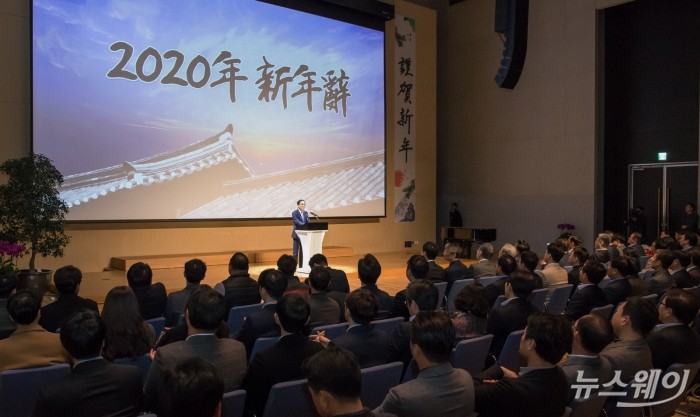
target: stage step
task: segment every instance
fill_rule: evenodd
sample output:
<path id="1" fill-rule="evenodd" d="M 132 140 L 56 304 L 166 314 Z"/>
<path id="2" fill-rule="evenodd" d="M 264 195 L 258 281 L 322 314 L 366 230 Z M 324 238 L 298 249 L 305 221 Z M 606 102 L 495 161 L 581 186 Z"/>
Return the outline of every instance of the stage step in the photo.
<path id="1" fill-rule="evenodd" d="M 135 263 L 142 262 L 149 264 L 152 270 L 160 269 L 183 268 L 185 262 L 194 258 L 198 258 L 204 261 L 208 266 L 219 265 L 228 265 L 231 255 L 237 251 L 227 252 L 183 254 L 151 255 L 141 255 L 112 257 L 110 263 L 110 269 L 126 271 Z M 284 249 L 275 249 L 251 251 L 243 251 L 248 256 L 250 263 L 275 263 L 280 256 L 284 254 L 291 254 L 291 248 Z M 351 256 L 355 253 L 351 247 L 330 246 L 322 248 L 324 255 L 328 258 Z"/>

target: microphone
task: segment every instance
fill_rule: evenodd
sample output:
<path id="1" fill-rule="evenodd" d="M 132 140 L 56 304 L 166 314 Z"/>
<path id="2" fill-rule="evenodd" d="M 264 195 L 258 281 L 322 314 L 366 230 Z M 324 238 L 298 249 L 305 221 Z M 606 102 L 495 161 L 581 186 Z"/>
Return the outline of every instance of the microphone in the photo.
<path id="1" fill-rule="evenodd" d="M 320 219 L 319 218 L 317 214 L 313 212 L 308 212 L 315 217 L 316 219 Z"/>

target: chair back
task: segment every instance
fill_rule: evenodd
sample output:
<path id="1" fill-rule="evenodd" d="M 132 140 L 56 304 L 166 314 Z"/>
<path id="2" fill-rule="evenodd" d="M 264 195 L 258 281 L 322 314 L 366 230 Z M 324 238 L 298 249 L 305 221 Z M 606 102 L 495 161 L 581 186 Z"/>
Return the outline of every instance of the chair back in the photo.
<path id="1" fill-rule="evenodd" d="M 599 395 L 599 390 L 590 394 L 589 398 L 574 398 L 567 406 L 572 409 L 571 417 L 583 417 L 598 416 L 601 412 L 606 402 L 611 397 Z M 613 387 L 604 387 L 602 391 L 611 391 Z"/>
<path id="2" fill-rule="evenodd" d="M 647 300 L 649 301 L 655 306 L 657 305 L 658 295 L 659 294 L 649 294 L 642 297 L 642 298 Z"/>
<path id="3" fill-rule="evenodd" d="M 600 316 L 604 319 L 609 321 L 614 308 L 614 304 L 609 304 L 607 305 L 593 308 L 590 313 L 592 314 L 596 314 Z"/>
<path id="4" fill-rule="evenodd" d="M 610 277 L 606 276 L 598 283 L 598 287 L 602 289 L 609 285 L 611 281 Z"/>
<path id="5" fill-rule="evenodd" d="M 400 383 L 403 366 L 403 362 L 394 362 L 390 363 L 361 369 L 362 379 L 362 384 L 361 397 L 363 405 L 371 409 L 373 409 L 381 405 L 390 389 Z"/>
<path id="6" fill-rule="evenodd" d="M 539 311 L 545 311 L 545 302 L 550 289 L 546 288 L 540 288 L 542 289 L 537 289 L 532 292 L 528 299 Z"/>
<path id="7" fill-rule="evenodd" d="M 316 335 L 320 331 L 325 332 L 325 337 L 332 340 L 342 335 L 347 331 L 348 327 L 348 323 L 346 322 L 344 323 L 334 324 L 315 327 L 311 332 L 311 335 Z"/>
<path id="8" fill-rule="evenodd" d="M 501 307 L 502 303 L 508 298 L 504 295 L 499 295 L 496 299 L 492 307 L 492 310 L 494 310 Z"/>
<path id="9" fill-rule="evenodd" d="M 461 341 L 457 344 L 451 358 L 451 363 L 454 368 L 464 369 L 472 375 L 477 374 L 482 371 L 494 336 L 490 334 Z"/>
<path id="10" fill-rule="evenodd" d="M 255 354 L 268 348 L 275 344 L 279 339 L 279 335 L 274 337 L 263 337 L 256 339 L 250 354 L 249 360 L 251 363 L 254 358 Z"/>
<path id="11" fill-rule="evenodd" d="M 477 282 L 483 286 L 487 286 L 500 279 L 506 277 L 504 276 L 487 276 L 489 277 L 484 277 L 478 278 Z"/>
<path id="12" fill-rule="evenodd" d="M 230 309 L 228 317 L 227 324 L 229 328 L 229 338 L 235 338 L 240 330 L 242 329 L 245 317 L 246 317 L 252 313 L 258 311 L 262 308 L 263 303 L 257 303 L 259 304 L 254 304 L 242 306 L 235 306 Z"/>
<path id="13" fill-rule="evenodd" d="M 436 282 L 434 284 L 438 290 L 438 301 L 436 306 L 436 310 L 440 308 L 444 300 L 448 282 Z"/>
<path id="14" fill-rule="evenodd" d="M 400 383 L 404 383 L 412 380 L 416 378 L 419 372 L 418 366 L 413 357 L 410 361 L 404 372 L 403 376 Z"/>
<path id="15" fill-rule="evenodd" d="M 392 318 L 378 320 L 375 320 L 371 322 L 375 329 L 383 331 L 389 335 L 393 333 L 394 328 L 398 326 L 398 325 L 406 320 L 402 317 L 396 317 Z"/>
<path id="16" fill-rule="evenodd" d="M 651 256 L 645 255 L 639 257 L 639 261 L 640 269 L 644 269 L 645 268 L 650 257 Z"/>
<path id="17" fill-rule="evenodd" d="M 573 270 L 573 266 L 571 265 L 566 265 L 563 267 L 567 272 L 567 273 L 572 271 Z"/>
<path id="18" fill-rule="evenodd" d="M 150 324 L 153 326 L 155 333 L 156 339 L 158 339 L 160 335 L 163 331 L 165 326 L 165 317 L 159 317 L 151 319 L 147 320 L 144 320 L 145 323 Z"/>
<path id="19" fill-rule="evenodd" d="M 134 358 L 125 357 L 113 359 L 113 363 L 117 364 L 128 365 L 134 366 L 138 368 L 142 376 L 144 387 L 150 370 L 151 360 L 150 351 L 138 357 Z"/>
<path id="20" fill-rule="evenodd" d="M 224 393 L 222 401 L 222 417 L 241 417 L 243 416 L 246 394 L 245 390 L 239 389 L 241 390 L 237 390 Z"/>
<path id="21" fill-rule="evenodd" d="M 569 284 L 561 286 L 555 287 L 553 291 L 550 296 L 549 301 L 546 306 L 546 311 L 551 314 L 558 315 L 562 313 L 566 307 L 570 295 L 573 288 L 573 284 Z"/>
<path id="22" fill-rule="evenodd" d="M 447 297 L 447 311 L 452 313 L 455 309 L 455 299 L 458 293 L 465 287 L 474 283 L 476 281 L 473 279 L 463 279 L 454 281 L 449 293 Z"/>
<path id="23" fill-rule="evenodd" d="M 685 289 L 694 293 L 695 293 L 696 296 L 700 297 L 700 285 L 698 285 L 693 287 L 687 288 L 685 288 Z"/>
<path id="24" fill-rule="evenodd" d="M 48 384 L 71 373 L 69 364 L 59 364 L 50 366 L 35 368 L 11 370 L 0 372 L 0 417 L 27 417 L 32 414 L 39 391 Z"/>
<path id="25" fill-rule="evenodd" d="M 680 383 L 672 388 L 667 388 L 661 384 L 657 385 L 657 390 L 653 400 L 656 403 L 660 401 L 665 401 L 650 407 L 653 417 L 660 417 L 673 416 L 676 410 L 684 399 L 686 393 L 691 387 L 700 366 L 700 362 L 694 362 L 696 363 L 686 364 L 677 363 L 670 365 L 661 377 L 662 382 L 669 374 L 675 373 L 680 376 Z M 684 371 L 688 370 L 687 380 L 683 383 L 685 378 Z M 684 415 L 690 415 L 689 412 Z"/>
<path id="26" fill-rule="evenodd" d="M 317 416 L 310 394 L 307 387 L 307 379 L 284 382 L 275 384 L 270 391 L 262 417 L 288 417 L 292 415 L 300 417 L 313 417 Z"/>
<path id="27" fill-rule="evenodd" d="M 605 406 L 605 410 L 607 417 L 643 417 L 645 408 L 641 403 L 644 402 L 643 395 L 636 396 L 635 394 L 638 388 L 632 384 L 628 384 L 626 388 L 624 388 L 625 393 L 625 397 L 619 396 L 620 397 L 612 396 L 608 397 Z M 620 407 L 616 405 L 619 403 L 640 403 L 638 407 Z M 623 391 L 623 389 L 619 389 L 615 387 L 615 391 Z"/>
<path id="28" fill-rule="evenodd" d="M 498 358 L 498 363 L 503 366 L 517 373 L 519 372 L 521 365 L 521 361 L 519 351 L 520 340 L 525 331 L 524 329 L 511 332 L 507 338 Z"/>

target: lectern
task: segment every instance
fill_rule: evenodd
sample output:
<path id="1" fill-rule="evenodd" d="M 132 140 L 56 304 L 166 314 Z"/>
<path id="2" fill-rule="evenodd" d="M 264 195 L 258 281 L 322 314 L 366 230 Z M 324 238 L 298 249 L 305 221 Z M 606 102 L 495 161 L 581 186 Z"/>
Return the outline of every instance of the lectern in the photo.
<path id="1" fill-rule="evenodd" d="M 300 240 L 301 246 L 301 266 L 296 271 L 303 273 L 309 273 L 311 269 L 308 264 L 308 260 L 315 254 L 322 253 L 322 245 L 325 234 L 328 229 L 328 222 L 311 222 L 296 228 L 296 232 Z"/>

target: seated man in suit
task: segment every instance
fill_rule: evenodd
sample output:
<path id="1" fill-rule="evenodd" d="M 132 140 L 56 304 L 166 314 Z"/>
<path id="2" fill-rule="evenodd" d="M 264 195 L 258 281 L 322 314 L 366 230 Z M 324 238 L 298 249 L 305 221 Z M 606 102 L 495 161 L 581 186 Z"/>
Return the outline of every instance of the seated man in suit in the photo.
<path id="1" fill-rule="evenodd" d="M 542 276 L 538 273 L 536 271 L 539 264 L 539 256 L 533 251 L 528 250 L 520 253 L 520 262 L 519 269 L 531 274 L 535 282 L 535 289 L 539 289 L 544 288 L 544 284 Z"/>
<path id="2" fill-rule="evenodd" d="M 637 258 L 641 258 L 641 257 L 646 255 L 646 252 L 642 244 L 642 237 L 641 233 L 637 232 L 632 232 L 629 236 L 627 240 L 628 246 L 626 246 L 636 254 Z M 639 266 L 644 267 L 644 264 Z"/>
<path id="3" fill-rule="evenodd" d="M 297 268 L 297 260 L 293 256 L 286 254 L 280 256 L 277 262 L 277 269 L 287 278 L 288 282 L 287 288 L 285 291 L 284 295 L 294 294 L 298 294 L 308 298 L 309 292 L 308 285 L 300 281 L 298 277 L 294 275 Z"/>
<path id="4" fill-rule="evenodd" d="M 91 417 L 112 415 L 117 416 L 137 415 L 141 411 L 142 401 L 142 377 L 138 368 L 130 365 L 119 365 L 110 363 L 100 356 L 106 330 L 104 322 L 94 310 L 83 310 L 72 315 L 61 327 L 60 339 L 63 346 L 70 356 L 73 367 L 70 374 L 50 383 L 40 390 L 33 414 L 34 417 L 53 416 Z"/>
<path id="5" fill-rule="evenodd" d="M 69 265 L 57 269 L 54 273 L 54 283 L 59 293 L 58 299 L 52 303 L 42 307 L 39 323 L 43 328 L 50 332 L 56 332 L 61 326 L 63 322 L 75 312 L 81 309 L 89 309 L 97 312 L 98 308 L 97 303 L 92 300 L 79 297 L 80 285 L 82 278 L 82 273 L 76 266 Z"/>
<path id="6" fill-rule="evenodd" d="M 428 263 L 429 269 L 428 273 L 425 278 L 433 282 L 440 282 L 445 281 L 445 272 L 444 268 L 436 263 L 435 260 L 439 253 L 439 249 L 438 245 L 434 242 L 426 242 L 422 247 L 421 255 L 425 257 Z"/>
<path id="7" fill-rule="evenodd" d="M 695 279 L 687 270 L 687 267 L 690 265 L 691 257 L 688 251 L 684 250 L 677 250 L 673 252 L 674 260 L 669 268 L 669 272 L 675 287 L 680 288 L 690 288 L 700 284 L 700 280 Z"/>
<path id="8" fill-rule="evenodd" d="M 69 362 L 69 357 L 62 345 L 58 334 L 48 332 L 38 324 L 41 305 L 39 300 L 30 291 L 22 291 L 10 296 L 7 306 L 11 320 L 17 324 L 17 329 L 6 339 L 0 341 L 0 371 L 15 369 L 38 367 Z"/>
<path id="9" fill-rule="evenodd" d="M 693 248 L 688 251 L 688 253 L 690 256 L 690 262 L 688 265 L 687 270 L 691 276 L 694 282 L 700 282 L 700 248 Z"/>
<path id="10" fill-rule="evenodd" d="M 287 286 L 288 282 L 287 278 L 279 271 L 275 269 L 266 269 L 260 273 L 258 281 L 261 296 L 263 303 L 260 310 L 250 314 L 249 316 L 245 317 L 243 325 L 236 339 L 240 341 L 245 345 L 248 359 L 250 359 L 250 355 L 256 340 L 261 337 L 271 337 L 280 336 L 280 331 L 279 326 L 275 323 L 274 316 L 277 302 L 282 296 Z"/>
<path id="11" fill-rule="evenodd" d="M 7 308 L 7 303 L 10 296 L 14 293 L 17 283 L 17 279 L 15 275 L 10 273 L 2 273 L 0 276 L 0 339 L 3 339 L 7 337 L 15 330 L 16 326 L 14 322 L 10 318 Z"/>
<path id="12" fill-rule="evenodd" d="M 524 357 L 528 367 L 522 368 L 519 375 L 505 368 L 495 365 L 475 377 L 475 409 L 480 417 L 558 417 L 563 416 L 569 392 L 569 385 L 564 373 L 556 364 L 561 360 L 571 343 L 572 337 L 570 326 L 563 317 L 538 312 L 528 318 L 526 328 L 520 343 L 520 355 Z M 496 383 L 491 382 L 496 379 Z"/>
<path id="13" fill-rule="evenodd" d="M 183 313 L 188 298 L 197 288 L 206 275 L 207 266 L 202 260 L 194 258 L 186 262 L 184 266 L 184 276 L 186 280 L 186 286 L 183 290 L 171 292 L 168 296 L 164 316 L 166 318 L 165 327 L 173 327 L 179 323 L 180 317 Z"/>
<path id="14" fill-rule="evenodd" d="M 606 264 L 612 260 L 611 256 L 612 252 L 608 250 L 611 242 L 611 236 L 606 233 L 600 233 L 597 237 L 594 243 L 595 251 L 593 256 L 601 263 Z"/>
<path id="15" fill-rule="evenodd" d="M 418 312 L 434 311 L 438 300 L 438 291 L 433 283 L 424 279 L 413 281 L 406 289 L 406 303 L 412 320 Z M 409 363 L 411 358 L 410 341 L 411 321 L 401 323 L 394 328 L 390 340 L 390 347 L 392 360 L 398 360 L 403 362 L 405 366 Z"/>
<path id="16" fill-rule="evenodd" d="M 618 257 L 611 262 L 607 270 L 607 274 L 610 279 L 609 284 L 603 288 L 603 290 L 609 303 L 615 305 L 619 304 L 628 298 L 632 293 L 632 286 L 630 282 L 630 274 L 634 272 L 631 268 L 632 263 L 627 261 L 627 257 Z"/>
<path id="17" fill-rule="evenodd" d="M 568 263 L 571 268 L 567 275 L 568 283 L 574 286 L 572 290 L 572 295 L 576 288 L 580 283 L 580 279 L 579 277 L 580 271 L 583 266 L 589 259 L 589 254 L 587 250 L 582 246 L 577 246 L 571 250 L 570 255 L 568 259 Z"/>
<path id="18" fill-rule="evenodd" d="M 227 338 L 220 339 L 214 334 L 223 320 L 226 309 L 226 304 L 223 296 L 207 285 L 202 285 L 192 295 L 186 304 L 185 317 L 188 329 L 188 336 L 186 340 L 172 343 L 157 349 L 153 358 L 144 393 L 146 404 L 146 409 L 158 413 L 160 404 L 159 393 L 162 388 L 163 374 L 182 360 L 194 357 L 199 357 L 214 364 L 224 379 L 226 391 L 231 391 L 239 388 L 245 374 L 247 365 L 245 348 L 241 342 Z"/>
<path id="19" fill-rule="evenodd" d="M 608 304 L 608 300 L 603 290 L 597 285 L 602 281 L 606 274 L 606 270 L 604 266 L 594 259 L 590 259 L 581 269 L 579 275 L 580 284 L 575 289 L 565 309 L 564 313 L 567 319 L 572 322 L 589 313 L 594 308 L 603 306 Z"/>
<path id="20" fill-rule="evenodd" d="M 659 317 L 661 324 L 657 325 L 647 338 L 647 342 L 652 355 L 652 363 L 655 368 L 665 370 L 673 363 L 692 363 L 700 360 L 700 337 L 690 326 L 700 310 L 700 301 L 694 293 L 679 289 L 670 289 L 658 305 Z"/>
<path id="21" fill-rule="evenodd" d="M 612 380 L 613 370 L 609 362 L 598 355 L 607 345 L 613 341 L 613 333 L 610 322 L 595 314 L 588 314 L 578 319 L 572 326 L 573 336 L 572 351 L 565 362 L 560 365 L 565 374 L 570 385 L 580 383 L 585 378 L 595 378 L 601 383 L 607 383 Z M 567 402 L 571 402 L 575 397 L 577 390 L 571 388 Z M 579 371 L 583 371 L 581 377 L 577 376 Z"/>
<path id="22" fill-rule="evenodd" d="M 354 354 L 362 368 L 384 364 L 391 361 L 391 352 L 389 348 L 390 336 L 383 331 L 375 329 L 371 322 L 377 311 L 377 302 L 375 297 L 365 289 L 357 289 L 350 293 L 346 301 L 345 315 L 349 326 L 346 333 L 334 339 L 330 344 L 346 349 Z"/>
<path id="23" fill-rule="evenodd" d="M 474 384 L 470 375 L 462 369 L 454 369 L 449 362 L 455 340 L 455 331 L 450 319 L 445 313 L 437 311 L 418 312 L 411 324 L 410 350 L 420 372 L 415 379 L 391 388 L 385 399 L 375 412 L 385 412 L 407 417 L 441 416 L 446 417 L 474 417 Z"/>
<path id="24" fill-rule="evenodd" d="M 454 243 L 447 243 L 444 248 L 443 252 L 443 256 L 449 264 L 445 270 L 445 279 L 448 283 L 445 295 L 449 295 L 449 292 L 454 281 L 462 279 L 468 279 L 470 271 L 468 267 L 463 264 L 457 256 L 462 253 L 462 248 L 458 245 Z"/>
<path id="25" fill-rule="evenodd" d="M 681 246 L 682 250 L 687 251 L 694 247 L 697 247 L 698 241 L 698 237 L 695 231 L 685 230 L 681 230 L 678 242 Z"/>
<path id="26" fill-rule="evenodd" d="M 485 287 L 485 292 L 489 308 L 491 308 L 499 295 L 505 295 L 505 284 L 509 275 L 517 269 L 517 263 L 514 257 L 508 254 L 504 254 L 499 257 L 496 268 L 497 275 L 502 277 Z"/>
<path id="27" fill-rule="evenodd" d="M 491 261 L 494 251 L 491 243 L 486 242 L 480 245 L 476 253 L 477 262 L 469 267 L 468 278 L 475 278 L 478 283 L 478 278 L 496 275 L 496 269 L 495 264 Z"/>
<path id="28" fill-rule="evenodd" d="M 308 338 L 306 332 L 310 311 L 309 305 L 305 298 L 298 294 L 284 295 L 276 304 L 275 321 L 281 328 L 281 337 L 273 346 L 256 354 L 251 362 L 242 385 L 247 392 L 246 401 L 246 415 L 263 415 L 268 396 L 271 389 L 277 383 L 299 379 L 303 378 L 301 368 L 302 362 L 307 358 L 324 349 L 323 345 Z"/>
<path id="29" fill-rule="evenodd" d="M 308 281 L 311 293 L 308 300 L 311 309 L 308 327 L 312 329 L 319 326 L 335 324 L 339 323 L 339 306 L 337 302 L 328 295 L 327 291 L 330 281 L 330 275 L 327 269 L 321 266 L 316 266 L 310 272 Z"/>
<path id="30" fill-rule="evenodd" d="M 152 270 L 148 264 L 141 262 L 137 262 L 131 266 L 127 272 L 127 279 L 129 287 L 131 287 L 136 297 L 143 320 L 147 320 L 163 316 L 167 302 L 167 296 L 165 288 L 163 284 L 159 282 L 153 284 L 152 279 L 153 275 Z"/>
<path id="31" fill-rule="evenodd" d="M 371 254 L 367 254 L 358 260 L 358 276 L 361 282 L 361 287 L 366 289 L 376 296 L 378 301 L 378 318 L 383 318 L 389 315 L 392 304 L 392 297 L 384 291 L 380 290 L 377 286 L 377 281 L 381 274 L 381 266 L 376 257 Z"/>
<path id="32" fill-rule="evenodd" d="M 312 269 L 318 265 L 327 269 L 330 275 L 330 283 L 328 289 L 329 293 L 334 291 L 342 293 L 349 293 L 349 282 L 346 273 L 342 270 L 329 267 L 327 259 L 324 255 L 319 253 L 320 254 L 315 254 L 309 259 L 308 266 Z"/>
<path id="33" fill-rule="evenodd" d="M 161 397 L 163 401 L 159 417 L 220 417 L 222 411 L 221 406 L 224 389 L 224 383 L 215 366 L 200 358 L 193 357 L 180 362 L 164 374 L 163 388 Z"/>
<path id="34" fill-rule="evenodd" d="M 556 240 L 547 245 L 544 257 L 542 261 L 542 268 L 539 272 L 543 279 L 544 287 L 549 289 L 550 296 L 555 287 L 569 284 L 568 283 L 568 275 L 566 270 L 559 265 L 559 261 L 565 252 L 566 248 L 560 241 Z"/>
<path id="35" fill-rule="evenodd" d="M 223 295 L 226 301 L 226 309 L 225 320 L 227 320 L 229 312 L 232 307 L 248 305 L 260 303 L 259 287 L 256 281 L 251 278 L 249 272 L 249 261 L 247 256 L 241 252 L 236 252 L 231 256 L 228 267 L 229 277 L 215 285 L 214 289 Z"/>
<path id="36" fill-rule="evenodd" d="M 652 270 L 651 276 L 646 277 L 645 280 L 649 293 L 661 296 L 665 291 L 674 286 L 674 281 L 668 270 L 674 262 L 675 258 L 672 251 L 665 250 L 659 250 L 650 258 L 650 263 Z"/>
<path id="37" fill-rule="evenodd" d="M 534 281 L 533 276 L 521 270 L 517 270 L 510 275 L 505 284 L 505 294 L 507 298 L 499 308 L 492 310 L 488 318 L 487 331 L 495 336 L 491 346 L 491 352 L 498 357 L 509 334 L 514 331 L 524 329 L 527 323 L 527 318 L 538 310 L 528 299 L 534 288 Z"/>
<path id="38" fill-rule="evenodd" d="M 414 255 L 407 261 L 406 272 L 406 276 L 409 284 L 419 279 L 426 279 L 427 275 L 429 272 L 429 265 L 425 257 L 418 255 Z M 393 299 L 393 302 L 390 314 L 391 317 L 404 317 L 404 319 L 408 319 L 410 315 L 407 308 L 406 303 L 405 289 L 401 290 L 402 291 L 397 292 Z"/>
<path id="39" fill-rule="evenodd" d="M 630 382 L 638 371 L 652 369 L 652 358 L 650 350 L 645 339 L 654 327 L 658 319 L 658 313 L 650 301 L 639 297 L 632 297 L 618 305 L 611 320 L 612 327 L 617 340 L 609 345 L 599 354 L 610 362 L 615 371 L 620 371 L 620 380 L 624 383 Z"/>

